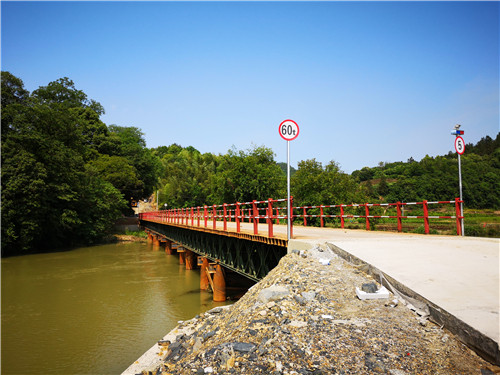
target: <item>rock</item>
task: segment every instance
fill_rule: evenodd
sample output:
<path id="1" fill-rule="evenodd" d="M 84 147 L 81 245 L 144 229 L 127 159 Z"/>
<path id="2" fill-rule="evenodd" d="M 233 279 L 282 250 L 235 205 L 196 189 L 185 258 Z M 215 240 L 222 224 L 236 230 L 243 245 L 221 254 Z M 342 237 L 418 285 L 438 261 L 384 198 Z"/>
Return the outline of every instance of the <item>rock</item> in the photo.
<path id="1" fill-rule="evenodd" d="M 220 307 L 216 307 L 210 310 L 206 312 L 209 314 L 219 314 L 224 310 Z"/>
<path id="2" fill-rule="evenodd" d="M 293 320 L 289 323 L 289 326 L 297 328 L 301 328 L 307 326 L 307 323 L 303 321 Z"/>
<path id="3" fill-rule="evenodd" d="M 290 293 L 289 289 L 286 286 L 274 285 L 270 287 L 262 290 L 261 291 L 258 296 L 259 301 L 265 304 L 269 302 L 270 301 L 275 301 L 283 298 L 289 295 Z"/>
<path id="4" fill-rule="evenodd" d="M 373 283 L 364 283 L 361 288 L 361 290 L 367 293 L 375 293 L 378 289 L 378 288 L 376 284 L 372 282 Z"/>
<path id="5" fill-rule="evenodd" d="M 214 336 L 216 334 L 216 330 L 212 331 L 210 331 L 204 334 L 203 333 L 202 339 L 203 337 L 203 341 L 205 341 L 210 338 Z"/>
<path id="6" fill-rule="evenodd" d="M 389 372 L 390 375 L 406 375 L 406 372 L 402 370 L 398 369 L 390 369 Z"/>
<path id="7" fill-rule="evenodd" d="M 294 298 L 301 306 L 305 306 L 307 302 L 306 298 L 303 298 L 305 297 L 295 295 Z"/>
<path id="8" fill-rule="evenodd" d="M 275 305 L 276 307 L 276 303 L 273 301 L 269 302 L 266 304 L 266 306 L 269 310 L 270 309 L 274 307 Z"/>
<path id="9" fill-rule="evenodd" d="M 280 372 L 281 373 L 283 369 L 283 365 L 282 365 L 281 361 L 276 361 L 275 364 L 276 371 Z"/>
<path id="10" fill-rule="evenodd" d="M 235 363 L 235 358 L 236 357 L 232 356 L 227 360 L 226 365 L 226 370 L 229 370 L 234 367 Z"/>
<path id="11" fill-rule="evenodd" d="M 310 302 L 311 301 L 316 297 L 316 293 L 314 292 L 302 292 L 301 294 L 303 298 Z"/>
<path id="12" fill-rule="evenodd" d="M 197 337 L 194 342 L 192 350 L 194 351 L 192 352 L 196 352 L 201 348 L 203 341 L 204 340 L 200 337 Z"/>
<path id="13" fill-rule="evenodd" d="M 231 343 L 224 345 L 231 348 L 235 351 L 241 352 L 244 353 L 248 353 L 252 351 L 256 348 L 256 345 L 251 343 L 239 342 L 234 342 L 236 343 Z"/>
<path id="14" fill-rule="evenodd" d="M 371 371 L 378 373 L 386 373 L 385 367 L 383 363 L 382 362 L 378 360 L 376 356 L 370 353 L 366 353 L 365 356 L 365 366 Z"/>
<path id="15" fill-rule="evenodd" d="M 398 300 L 399 299 L 395 298 L 389 302 L 388 302 L 384 305 L 387 307 L 394 307 L 398 306 Z"/>
<path id="16" fill-rule="evenodd" d="M 323 252 L 317 250 L 308 252 L 308 257 L 304 258 L 290 254 L 282 258 L 277 266 L 260 282 L 256 284 L 237 302 L 229 309 L 213 313 L 200 314 L 200 320 L 195 323 L 185 322 L 184 337 L 175 345 L 163 350 L 178 349 L 177 354 L 164 362 L 165 374 L 179 375 L 206 374 L 205 369 L 211 368 L 214 374 L 307 374 L 374 374 L 407 375 L 419 373 L 426 374 L 479 374 L 479 369 L 489 367 L 480 357 L 463 350 L 458 340 L 450 332 L 446 334 L 430 321 L 423 328 L 419 323 L 417 313 L 405 308 L 386 308 L 398 302 L 374 299 L 363 301 L 353 297 L 352 285 L 362 285 L 373 281 L 364 271 L 335 256 L 330 256 L 328 248 Z M 330 258 L 331 266 L 320 266 L 315 255 L 322 258 Z M 481 375 L 491 374 L 484 371 Z"/>

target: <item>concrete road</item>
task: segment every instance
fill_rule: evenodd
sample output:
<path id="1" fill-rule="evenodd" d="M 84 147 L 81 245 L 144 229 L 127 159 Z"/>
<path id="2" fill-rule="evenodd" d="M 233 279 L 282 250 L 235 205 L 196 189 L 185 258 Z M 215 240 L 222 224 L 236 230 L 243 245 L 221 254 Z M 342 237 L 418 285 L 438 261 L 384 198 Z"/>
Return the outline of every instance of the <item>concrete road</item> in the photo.
<path id="1" fill-rule="evenodd" d="M 301 247 L 301 243 L 310 244 L 320 244 L 328 242 L 374 266 L 422 296 L 500 344 L 500 281 L 499 277 L 500 263 L 500 240 L 488 238 L 413 234 L 403 233 L 294 226 L 293 231 L 294 237 L 289 245 L 289 249 L 294 246 Z M 273 229 L 276 236 L 283 237 L 287 232 L 286 226 L 274 225 Z M 259 224 L 259 233 L 267 236 L 267 225 Z M 251 223 L 244 223 L 241 228 L 248 231 L 254 230 Z M 235 223 L 228 223 L 230 231 Z"/>

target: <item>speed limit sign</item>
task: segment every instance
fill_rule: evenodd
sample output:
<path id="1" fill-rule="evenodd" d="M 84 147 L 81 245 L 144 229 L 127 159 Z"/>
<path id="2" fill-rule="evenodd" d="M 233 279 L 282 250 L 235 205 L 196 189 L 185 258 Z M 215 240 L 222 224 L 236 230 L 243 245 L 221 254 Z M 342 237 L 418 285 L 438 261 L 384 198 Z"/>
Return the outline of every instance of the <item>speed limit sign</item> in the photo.
<path id="1" fill-rule="evenodd" d="M 284 120 L 279 126 L 279 133 L 282 138 L 287 141 L 290 141 L 296 139 L 299 134 L 299 128 L 296 122 L 292 120 Z"/>
<path id="2" fill-rule="evenodd" d="M 464 153 L 465 149 L 465 144 L 463 138 L 459 136 L 457 136 L 455 140 L 455 149 L 457 153 L 461 155 Z"/>

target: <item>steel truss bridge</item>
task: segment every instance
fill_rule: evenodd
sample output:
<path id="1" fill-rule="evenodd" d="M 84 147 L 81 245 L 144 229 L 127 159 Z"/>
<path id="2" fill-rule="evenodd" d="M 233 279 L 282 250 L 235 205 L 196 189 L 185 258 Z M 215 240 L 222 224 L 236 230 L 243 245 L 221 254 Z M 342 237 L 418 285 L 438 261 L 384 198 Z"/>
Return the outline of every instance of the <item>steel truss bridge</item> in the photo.
<path id="1" fill-rule="evenodd" d="M 218 263 L 224 267 L 240 274 L 254 281 L 258 281 L 266 276 L 269 271 L 273 269 L 287 252 L 287 238 L 270 237 L 252 234 L 248 232 L 236 232 L 228 230 L 221 230 L 190 226 L 181 224 L 167 223 L 152 219 L 140 218 L 140 225 L 150 233 L 158 237 L 160 241 L 164 239 L 171 241 L 199 255 Z"/>

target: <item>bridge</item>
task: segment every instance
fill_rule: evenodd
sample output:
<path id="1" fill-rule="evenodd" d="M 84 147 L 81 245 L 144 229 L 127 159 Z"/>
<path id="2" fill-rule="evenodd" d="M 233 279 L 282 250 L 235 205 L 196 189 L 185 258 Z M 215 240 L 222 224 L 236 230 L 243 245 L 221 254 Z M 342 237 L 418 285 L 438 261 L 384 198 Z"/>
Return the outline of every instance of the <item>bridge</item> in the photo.
<path id="1" fill-rule="evenodd" d="M 433 321 L 446 327 L 482 356 L 494 363 L 500 363 L 499 344 L 499 240 L 455 235 L 435 236 L 425 234 L 441 221 L 456 227 L 456 233 L 461 234 L 460 200 L 433 202 L 421 202 L 377 204 L 357 204 L 293 207 L 292 236 L 288 242 L 284 200 L 269 200 L 148 212 L 140 215 L 140 222 L 157 246 L 165 246 L 166 253 L 172 253 L 172 246 L 178 249 L 181 261 L 191 268 L 201 267 L 200 287 L 212 286 L 215 298 L 225 299 L 224 267 L 256 281 L 262 279 L 288 251 L 309 249 L 319 245 L 327 247 L 343 258 L 362 267 L 394 292 L 423 308 Z M 372 231 L 376 219 L 393 219 L 395 232 Z M 423 227 L 423 234 L 403 233 L 403 229 L 417 220 Z M 364 229 L 348 229 L 353 223 Z M 443 206 L 449 207 L 450 213 L 443 214 Z M 315 220 L 318 227 L 308 226 Z M 434 211 L 432 205 L 440 208 Z M 334 223 L 339 228 L 331 228 Z"/>

